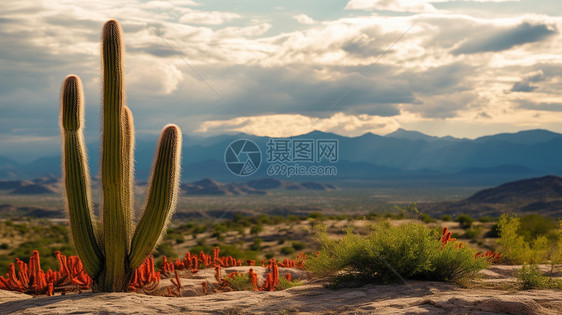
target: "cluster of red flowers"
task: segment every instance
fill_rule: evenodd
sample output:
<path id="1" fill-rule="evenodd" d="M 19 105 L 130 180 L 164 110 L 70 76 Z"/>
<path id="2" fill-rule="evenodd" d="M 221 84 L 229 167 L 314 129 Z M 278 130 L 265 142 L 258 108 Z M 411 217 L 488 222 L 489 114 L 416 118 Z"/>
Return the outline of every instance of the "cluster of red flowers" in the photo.
<path id="1" fill-rule="evenodd" d="M 15 264 L 9 264 L 9 271 L 6 277 L 0 277 L 0 289 L 11 290 L 35 294 L 46 294 L 50 296 L 57 292 L 64 294 L 69 291 L 75 290 L 79 292 L 91 289 L 93 281 L 84 270 L 81 260 L 78 256 L 71 256 L 67 257 L 59 252 L 55 252 L 59 267 L 57 272 L 50 269 L 46 272 L 41 269 L 38 251 L 34 251 L 28 264 L 18 259 Z M 232 290 L 227 280 L 221 277 L 221 267 L 243 266 L 243 261 L 229 256 L 220 256 L 218 247 L 213 250 L 213 254 L 209 255 L 202 252 L 197 256 L 187 252 L 182 260 L 177 259 L 173 261 L 164 257 L 159 271 L 155 271 L 154 260 L 151 255 L 134 272 L 129 285 L 129 290 L 134 292 L 141 291 L 145 293 L 154 293 L 158 290 L 158 286 L 162 276 L 168 277 L 175 273 L 175 276 L 171 280 L 175 287 L 174 289 L 168 288 L 168 296 L 182 296 L 180 279 L 177 270 L 189 270 L 193 273 L 197 273 L 199 268 L 215 267 L 215 278 L 218 282 L 216 291 L 220 290 L 227 291 Z M 279 263 L 272 259 L 265 266 L 265 259 L 261 265 L 267 269 L 266 281 L 259 287 L 258 283 L 258 276 L 251 268 L 248 273 L 249 279 L 255 291 L 274 291 L 279 281 L 278 266 L 289 268 L 304 268 L 304 264 L 307 258 L 306 254 L 300 253 L 296 259 L 286 259 Z M 255 266 L 255 260 L 248 259 L 245 263 L 249 266 Z M 202 284 L 204 294 L 207 294 L 207 282 Z M 286 273 L 285 277 L 289 282 L 292 276 Z M 238 273 L 231 273 L 227 277 L 234 277 Z M 16 264 L 19 270 L 16 273 Z"/>
<path id="2" fill-rule="evenodd" d="M 287 268 L 297 268 L 304 269 L 304 264 L 307 259 L 307 255 L 303 253 L 299 253 L 297 257 L 294 259 L 284 259 L 283 261 L 279 263 L 279 266 Z"/>
<path id="3" fill-rule="evenodd" d="M 131 280 L 129 284 L 129 290 L 135 292 L 139 289 L 142 289 L 145 293 L 149 293 L 153 292 L 158 289 L 159 284 L 161 276 L 160 272 L 156 272 L 154 266 L 154 261 L 152 255 L 145 260 L 143 264 L 136 269 Z"/>
<path id="4" fill-rule="evenodd" d="M 184 259 L 181 260 L 177 258 L 173 261 L 164 256 L 159 272 L 167 276 L 171 275 L 176 270 L 187 270 L 191 269 L 192 274 L 198 272 L 198 268 L 207 268 L 217 266 L 227 267 L 236 266 L 243 266 L 242 260 L 238 259 L 238 260 L 230 256 L 226 256 L 220 257 L 219 254 L 220 249 L 217 246 L 213 251 L 213 255 L 205 254 L 202 250 L 198 255 L 194 255 L 189 252 L 185 253 Z M 247 260 L 248 265 L 254 266 L 255 261 L 251 260 Z"/>
<path id="5" fill-rule="evenodd" d="M 63 295 L 67 290 L 85 290 L 90 288 L 93 280 L 87 275 L 80 260 L 77 256 L 66 257 L 56 250 L 55 254 L 58 262 L 59 271 L 53 271 L 50 268 L 46 273 L 41 269 L 39 251 L 34 251 L 31 256 L 28 264 L 18 259 L 15 264 L 11 262 L 6 278 L 0 276 L 0 289 L 10 290 L 35 294 L 46 294 L 49 296 L 53 295 L 55 291 L 61 291 Z M 16 263 L 19 270 L 16 274 Z"/>
<path id="6" fill-rule="evenodd" d="M 499 262 L 500 258 L 500 254 L 489 250 L 483 254 L 479 252 L 478 251 L 475 255 L 475 258 L 486 258 L 490 263 L 494 263 Z"/>
<path id="7" fill-rule="evenodd" d="M 220 291 L 231 291 L 233 290 L 229 283 L 228 278 L 233 279 L 239 276 L 247 276 L 250 283 L 253 291 L 273 291 L 277 288 L 279 281 L 279 275 L 278 264 L 275 259 L 271 259 L 268 264 L 266 268 L 266 272 L 267 272 L 265 281 L 259 286 L 257 273 L 254 272 L 253 268 L 250 268 L 247 274 L 236 272 L 232 272 L 227 275 L 225 279 L 221 278 L 220 273 L 220 266 L 215 267 L 216 272 L 215 277 L 219 283 L 217 289 L 214 290 L 215 292 Z M 291 274 L 286 272 L 285 277 L 286 281 L 291 281 Z M 204 295 L 207 291 L 207 282 L 202 283 Z"/>
<path id="8" fill-rule="evenodd" d="M 449 243 L 454 243 L 454 249 L 459 249 L 463 247 L 463 243 L 461 242 L 456 243 L 456 238 L 451 238 L 452 234 L 448 229 L 447 227 L 444 227 L 441 234 L 441 250 L 443 250 L 444 246 L 448 244 Z M 494 263 L 499 262 L 500 258 L 500 254 L 488 250 L 483 254 L 479 252 L 476 253 L 474 257 L 477 259 L 480 258 L 486 258 L 490 263 Z"/>
<path id="9" fill-rule="evenodd" d="M 442 231 L 441 238 L 441 251 L 447 243 L 451 242 L 452 243 L 456 241 L 456 238 L 452 238 L 452 232 L 448 231 L 448 227 L 444 227 Z"/>

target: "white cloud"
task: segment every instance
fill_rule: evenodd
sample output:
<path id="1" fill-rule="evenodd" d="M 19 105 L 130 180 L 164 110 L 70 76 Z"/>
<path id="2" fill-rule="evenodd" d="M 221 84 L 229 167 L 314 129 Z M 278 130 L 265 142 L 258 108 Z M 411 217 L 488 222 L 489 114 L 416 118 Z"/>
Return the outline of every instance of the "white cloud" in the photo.
<path id="1" fill-rule="evenodd" d="M 43 6 L 40 2 L 0 1 L 0 33 L 3 43 L 0 47 L 0 105 L 1 113 L 0 136 L 18 121 L 12 104 L 22 98 L 27 112 L 57 103 L 60 83 L 67 73 L 76 73 L 84 79 L 88 102 L 95 102 L 99 84 L 99 33 L 105 20 L 112 18 L 119 20 L 125 31 L 128 99 L 135 101 L 139 125 L 148 130 L 159 129 L 161 122 L 172 120 L 178 123 L 196 115 L 211 117 L 198 129 L 209 133 L 230 130 L 285 136 L 305 130 L 393 44 L 411 25 L 416 24 L 359 82 L 335 108 L 336 114 L 316 125 L 321 130 L 353 135 L 369 131 L 381 134 L 399 126 L 415 126 L 415 122 L 428 122 L 454 129 L 453 121 L 482 130 L 473 122 L 487 115 L 504 126 L 527 126 L 529 118 L 536 114 L 536 125 L 546 121 L 553 125 L 562 113 L 539 113 L 535 110 L 517 107 L 518 99 L 531 99 L 538 104 L 561 102 L 558 98 L 562 67 L 562 46 L 558 45 L 561 39 L 562 18 L 535 14 L 511 16 L 507 18 L 454 14 L 438 11 L 420 14 L 376 15 L 369 12 L 342 12 L 339 19 L 317 21 L 314 27 L 301 26 L 281 33 L 278 19 L 250 16 L 242 18 L 237 13 L 206 11 L 187 0 L 168 9 L 167 3 L 153 1 L 146 3 L 130 0 L 117 7 L 108 2 L 62 2 L 47 0 Z M 491 34 L 506 34 L 526 22 L 535 25 L 549 25 L 552 35 L 543 39 L 462 54 L 452 53 L 466 43 Z M 197 78 L 176 53 L 199 72 L 210 85 L 250 122 L 246 127 L 236 120 L 228 120 L 230 111 L 214 93 Z M 527 82 L 533 93 L 507 93 L 517 82 Z M 28 127 L 47 128 L 42 111 Z M 177 22 L 197 14 L 201 24 Z M 387 5 L 400 4 L 413 8 L 413 1 L 387 1 Z M 162 110 L 156 114 L 155 104 L 165 104 L 173 115 Z M 185 123 L 187 133 L 196 125 Z M 150 115 L 160 118 L 158 127 Z M 223 24 L 238 19 L 232 26 Z M 310 20 L 301 15 L 301 22 Z M 429 4 L 437 1 L 416 2 Z"/>
<path id="2" fill-rule="evenodd" d="M 436 10 L 428 1 L 412 0 L 350 0 L 346 5 L 345 9 L 352 10 L 381 10 L 385 11 L 408 12 L 431 12 Z"/>
<path id="3" fill-rule="evenodd" d="M 308 133 L 314 130 L 318 130 L 326 132 L 333 132 L 347 136 L 358 136 L 370 132 L 378 134 L 386 134 L 394 131 L 400 127 L 395 119 L 391 118 L 364 114 L 360 115 L 351 115 L 339 112 L 321 120 L 317 117 L 313 117 L 296 114 L 278 114 L 247 117 L 243 117 L 227 120 L 204 121 L 196 132 L 208 134 L 219 134 L 227 132 L 242 132 L 261 136 L 284 137 L 294 136 Z"/>
<path id="4" fill-rule="evenodd" d="M 299 14 L 292 17 L 300 23 L 303 24 L 311 25 L 317 23 L 316 21 L 307 15 L 305 14 Z"/>
<path id="5" fill-rule="evenodd" d="M 190 24 L 213 25 L 220 25 L 235 19 L 242 18 L 239 14 L 227 12 L 211 11 L 205 11 L 189 10 L 179 18 L 179 22 L 185 24 Z"/>
<path id="6" fill-rule="evenodd" d="M 438 10 L 431 3 L 456 2 L 508 2 L 517 2 L 520 0 L 350 0 L 344 9 L 353 10 L 364 10 L 368 11 L 375 10 L 401 12 L 433 12 Z"/>

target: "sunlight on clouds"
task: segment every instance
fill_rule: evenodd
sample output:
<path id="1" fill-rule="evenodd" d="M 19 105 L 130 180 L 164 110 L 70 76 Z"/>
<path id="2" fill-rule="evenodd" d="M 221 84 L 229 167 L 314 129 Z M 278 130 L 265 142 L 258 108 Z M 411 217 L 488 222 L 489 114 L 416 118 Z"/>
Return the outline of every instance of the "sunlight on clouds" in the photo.
<path id="1" fill-rule="evenodd" d="M 352 10 L 382 10 L 386 11 L 409 12 L 431 12 L 437 10 L 428 2 L 432 1 L 408 0 L 350 0 L 346 5 L 345 9 Z"/>
<path id="2" fill-rule="evenodd" d="M 137 55 L 133 58 L 126 58 L 127 63 L 125 67 L 128 85 L 131 89 L 144 94 L 169 94 L 173 92 L 177 89 L 178 85 L 183 79 L 183 74 L 174 63 L 168 60 L 163 60 L 151 58 L 141 55 Z"/>
<path id="3" fill-rule="evenodd" d="M 318 130 L 326 132 L 333 132 L 347 136 L 358 136 L 370 132 L 378 134 L 384 134 L 392 132 L 399 128 L 398 124 L 394 119 L 387 117 L 364 115 L 350 115 L 342 113 L 337 113 L 329 117 L 321 120 L 317 122 L 318 118 L 296 114 L 289 114 L 267 115 L 238 118 L 227 120 L 204 121 L 201 125 L 195 132 L 209 134 L 219 134 L 227 132 L 242 132 L 259 136 L 286 137 L 294 136 L 308 133 L 314 130 Z"/>
<path id="4" fill-rule="evenodd" d="M 218 25 L 223 24 L 229 21 L 240 18 L 241 16 L 235 13 L 212 11 L 202 11 L 190 10 L 180 17 L 179 22 L 183 24 L 193 24 L 214 25 Z"/>
<path id="5" fill-rule="evenodd" d="M 462 1 L 432 0 L 350 0 L 342 11 L 330 16 L 316 13 L 313 20 L 304 9 L 284 8 L 283 17 L 262 10 L 233 12 L 228 5 L 210 5 L 189 0 L 151 1 L 123 0 L 118 7 L 111 1 L 0 1 L 0 53 L 2 77 L 10 78 L 0 82 L 0 107 L 9 108 L 15 100 L 23 98 L 30 108 L 56 104 L 61 80 L 67 72 L 81 75 L 90 96 L 99 91 L 99 33 L 104 22 L 111 18 L 118 19 L 125 31 L 127 84 L 130 95 L 138 95 L 137 105 L 149 109 L 155 99 L 163 99 L 177 117 L 212 117 L 198 128 L 198 132 L 208 134 L 232 131 L 284 136 L 306 132 L 326 105 L 361 77 L 358 85 L 337 105 L 338 112 L 314 127 L 352 136 L 369 131 L 381 134 L 420 123 L 420 131 L 430 130 L 429 125 L 456 131 L 454 122 L 464 126 L 461 132 L 468 136 L 487 130 L 513 129 L 550 124 L 560 131 L 554 122 L 560 120 L 559 92 L 562 81 L 562 17 L 543 14 L 502 12 L 502 18 L 492 11 L 482 15 L 467 12 L 438 10 L 431 4 Z M 202 83 L 182 59 L 199 72 L 206 82 L 234 105 L 248 121 L 248 126 L 235 119 L 227 120 L 229 112 L 218 96 Z M 146 131 L 155 128 L 150 119 L 139 114 L 140 121 L 147 120 Z M 379 60 L 411 25 L 415 26 Z M 471 2 L 504 2 L 499 0 L 475 0 Z M 482 128 L 485 123 L 495 127 Z"/>
<path id="6" fill-rule="evenodd" d="M 172 9 L 183 6 L 200 6 L 200 4 L 194 1 L 190 0 L 172 0 L 160 1 L 155 0 L 151 1 L 148 1 L 142 5 L 148 8 L 168 9 Z"/>
<path id="7" fill-rule="evenodd" d="M 299 14 L 292 17 L 300 23 L 303 24 L 311 25 L 316 23 L 316 21 L 307 15 L 305 14 Z"/>

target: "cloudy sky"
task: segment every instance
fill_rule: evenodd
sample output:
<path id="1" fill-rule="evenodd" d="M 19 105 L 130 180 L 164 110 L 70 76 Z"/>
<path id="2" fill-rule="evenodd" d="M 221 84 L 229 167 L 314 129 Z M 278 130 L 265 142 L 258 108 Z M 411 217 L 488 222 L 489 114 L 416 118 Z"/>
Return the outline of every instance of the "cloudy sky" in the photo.
<path id="1" fill-rule="evenodd" d="M 139 137 L 154 135 L 168 122 L 177 123 L 186 135 L 209 136 L 227 132 L 243 132 L 265 136 L 290 136 L 318 130 L 356 137 L 367 132 L 383 134 L 402 128 L 439 136 L 449 135 L 472 138 L 489 134 L 539 128 L 562 132 L 562 7 L 556 0 L 292 0 L 250 1 L 189 0 L 149 1 L 134 0 L 116 1 L 2 0 L 0 4 L 0 156 L 15 157 L 39 151 L 49 154 L 59 152 L 58 103 L 61 82 L 67 74 L 78 74 L 84 83 L 86 100 L 87 139 L 94 141 L 98 136 L 100 95 L 100 30 L 107 19 L 117 19 L 125 32 L 126 55 L 125 64 L 128 103 L 133 112 Z"/>

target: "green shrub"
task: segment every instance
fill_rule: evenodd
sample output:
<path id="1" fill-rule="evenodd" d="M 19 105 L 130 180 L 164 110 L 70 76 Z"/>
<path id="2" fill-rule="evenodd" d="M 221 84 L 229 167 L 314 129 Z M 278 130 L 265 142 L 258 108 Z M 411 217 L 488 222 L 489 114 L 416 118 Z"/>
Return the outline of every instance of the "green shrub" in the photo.
<path id="1" fill-rule="evenodd" d="M 505 214 L 500 217 L 498 224 L 499 234 L 500 238 L 496 241 L 499 246 L 499 251 L 502 258 L 502 262 L 514 264 L 523 264 L 528 260 L 529 246 L 525 241 L 523 236 L 517 234 L 520 224 L 520 218 L 516 216 L 512 216 Z"/>
<path id="2" fill-rule="evenodd" d="M 562 279 L 557 279 L 550 277 L 550 278 L 543 275 L 539 268 L 535 263 L 530 265 L 523 265 L 521 269 L 517 272 L 517 279 L 521 289 L 525 290 L 534 289 L 562 289 Z"/>
<path id="3" fill-rule="evenodd" d="M 489 216 L 483 216 L 479 218 L 478 221 L 483 223 L 492 222 L 493 220 L 493 218 Z"/>
<path id="4" fill-rule="evenodd" d="M 493 224 L 490 230 L 484 236 L 484 237 L 493 238 L 499 238 L 499 225 L 500 224 L 496 223 L 494 224 Z"/>
<path id="5" fill-rule="evenodd" d="M 460 215 L 455 219 L 455 222 L 458 222 L 462 228 L 466 229 L 470 228 L 474 220 L 473 219 L 470 215 L 464 214 Z"/>
<path id="6" fill-rule="evenodd" d="M 556 230 L 550 229 L 547 231 L 551 231 L 554 236 L 550 241 L 546 236 L 538 234 L 528 234 L 531 235 L 536 235 L 528 240 L 525 239 L 525 236 L 520 234 L 521 230 L 521 218 L 514 215 L 509 215 L 505 214 L 500 217 L 498 224 L 499 234 L 500 238 L 496 241 L 499 246 L 499 251 L 502 256 L 502 262 L 513 264 L 521 264 L 530 263 L 532 264 L 544 262 L 548 260 L 556 260 L 560 247 L 557 243 L 562 236 L 557 236 L 560 234 Z M 536 218 L 532 220 L 537 221 Z"/>
<path id="7" fill-rule="evenodd" d="M 303 283 L 299 280 L 294 279 L 296 280 L 289 281 L 285 278 L 284 277 L 280 277 L 277 285 L 277 289 L 282 290 L 288 289 L 294 287 L 303 285 Z"/>
<path id="8" fill-rule="evenodd" d="M 263 231 L 263 226 L 260 222 L 260 224 L 253 225 L 250 230 L 250 234 L 255 235 L 257 235 Z"/>
<path id="9" fill-rule="evenodd" d="M 163 242 L 156 248 L 156 252 L 153 256 L 157 258 L 162 256 L 173 257 L 177 257 L 177 255 L 174 249 L 173 248 L 171 243 L 166 241 L 167 242 Z"/>
<path id="10" fill-rule="evenodd" d="M 441 218 L 442 221 L 448 222 L 453 220 L 452 216 L 448 214 L 444 214 L 446 215 L 442 215 Z"/>
<path id="11" fill-rule="evenodd" d="M 420 220 L 425 223 L 433 223 L 437 221 L 434 218 L 427 214 L 422 214 L 424 213 L 420 214 Z"/>
<path id="12" fill-rule="evenodd" d="M 288 247 L 282 247 L 280 250 L 283 255 L 289 255 L 295 252 L 295 249 L 292 247 L 286 246 Z"/>
<path id="13" fill-rule="evenodd" d="M 543 216 L 538 214 L 531 214 L 520 217 L 520 226 L 518 230 L 518 234 L 523 235 L 526 241 L 531 241 L 536 238 L 542 236 L 547 236 L 551 230 L 556 230 L 558 226 L 558 222 L 552 218 Z"/>
<path id="14" fill-rule="evenodd" d="M 235 274 L 234 277 L 227 277 L 225 278 L 228 282 L 231 287 L 236 291 L 249 291 L 253 290 L 251 281 L 248 275 L 246 274 Z"/>
<path id="15" fill-rule="evenodd" d="M 263 241 L 261 238 L 255 238 L 254 237 L 253 242 L 250 246 L 250 249 L 254 251 L 256 251 L 260 250 L 261 246 L 261 245 Z"/>
<path id="16" fill-rule="evenodd" d="M 316 229 L 314 237 L 322 248 L 317 257 L 311 257 L 307 263 L 308 269 L 317 275 L 329 278 L 336 283 L 343 280 L 357 280 L 367 282 L 375 282 L 386 283 L 404 279 L 423 279 L 441 281 L 461 281 L 474 275 L 480 270 L 488 267 L 488 262 L 484 259 L 475 259 L 474 255 L 476 251 L 467 247 L 454 250 L 452 243 L 441 250 L 440 237 L 440 231 L 430 229 L 421 224 L 412 223 L 399 226 L 393 226 L 386 222 L 376 224 L 367 235 L 360 235 L 349 232 L 343 239 L 337 240 L 331 239 L 326 232 L 326 227 L 321 227 Z"/>
<path id="17" fill-rule="evenodd" d="M 489 266 L 489 262 L 485 259 L 475 259 L 474 257 L 477 250 L 464 246 L 461 248 L 455 248 L 456 244 L 454 243 L 449 243 L 441 250 L 433 250 L 430 259 L 431 267 L 424 272 L 422 274 L 420 278 L 433 281 L 451 281 L 462 282 L 470 279 L 476 275 L 481 270 L 485 269 Z"/>
<path id="18" fill-rule="evenodd" d="M 292 246 L 296 251 L 300 251 L 304 249 L 307 246 L 302 242 L 298 241 L 294 241 L 293 243 L 292 241 Z"/>
<path id="19" fill-rule="evenodd" d="M 546 285 L 547 279 L 545 276 L 543 276 L 536 264 L 534 264 L 529 266 L 523 265 L 521 269 L 517 272 L 517 279 L 521 288 L 525 290 L 530 289 L 542 288 Z"/>
<path id="20" fill-rule="evenodd" d="M 475 227 L 477 228 L 472 228 L 466 229 L 464 234 L 463 236 L 464 238 L 473 239 L 477 238 L 479 234 L 480 235 L 482 231 L 482 230 L 480 226 Z"/>

